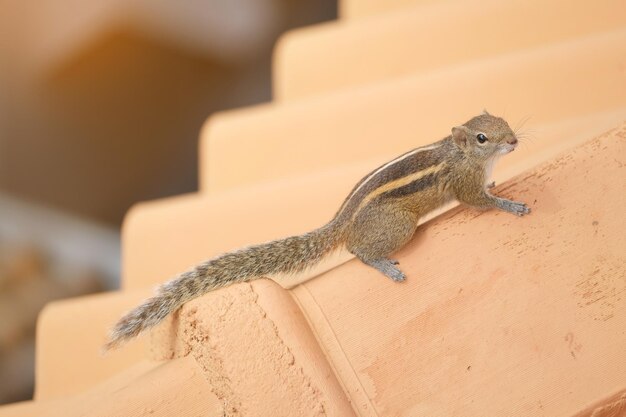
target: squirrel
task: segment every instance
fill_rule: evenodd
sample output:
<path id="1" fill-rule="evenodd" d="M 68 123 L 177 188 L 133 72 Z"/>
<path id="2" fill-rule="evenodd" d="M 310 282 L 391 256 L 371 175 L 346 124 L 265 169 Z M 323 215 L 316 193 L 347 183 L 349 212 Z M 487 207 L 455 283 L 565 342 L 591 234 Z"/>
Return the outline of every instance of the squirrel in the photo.
<path id="1" fill-rule="evenodd" d="M 520 216 L 530 213 L 530 209 L 526 204 L 494 196 L 488 190 L 495 185 L 489 179 L 493 165 L 499 157 L 514 150 L 519 142 L 516 135 L 503 118 L 493 116 L 486 111 L 464 123 L 451 129 L 451 134 L 438 142 L 409 151 L 374 170 L 357 183 L 330 222 L 311 232 L 249 247 L 227 253 L 204 262 L 159 287 L 156 295 L 123 316 L 113 328 L 104 349 L 108 350 L 154 326 L 188 301 L 215 289 L 239 282 L 244 282 L 277 274 L 294 274 L 307 270 L 338 249 L 346 249 L 367 265 L 371 266 L 396 282 L 405 281 L 405 275 L 398 267 L 398 262 L 388 257 L 404 246 L 412 237 L 422 216 L 454 199 L 462 203 L 482 209 L 495 208 Z"/>

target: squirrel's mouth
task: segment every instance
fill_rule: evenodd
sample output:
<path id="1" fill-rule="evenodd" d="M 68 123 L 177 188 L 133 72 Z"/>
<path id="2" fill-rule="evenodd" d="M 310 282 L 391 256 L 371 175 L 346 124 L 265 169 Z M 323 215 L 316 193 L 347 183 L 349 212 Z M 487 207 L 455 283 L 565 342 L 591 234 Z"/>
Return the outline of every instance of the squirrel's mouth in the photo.
<path id="1" fill-rule="evenodd" d="M 515 150 L 517 146 L 515 145 L 517 144 L 510 144 L 506 143 L 500 146 L 500 151 L 502 154 L 506 154 L 511 152 Z"/>

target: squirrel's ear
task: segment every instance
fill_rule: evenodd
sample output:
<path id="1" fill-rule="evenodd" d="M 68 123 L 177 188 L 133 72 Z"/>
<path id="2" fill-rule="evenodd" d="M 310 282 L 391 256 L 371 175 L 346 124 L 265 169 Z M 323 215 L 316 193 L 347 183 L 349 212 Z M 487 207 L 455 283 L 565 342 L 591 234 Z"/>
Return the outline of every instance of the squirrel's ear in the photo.
<path id="1" fill-rule="evenodd" d="M 454 141 L 460 148 L 464 148 L 467 146 L 468 142 L 468 129 L 464 126 L 458 126 L 452 128 L 452 137 Z"/>
<path id="2" fill-rule="evenodd" d="M 490 112 L 489 114 L 488 111 L 485 109 L 487 108 L 483 109 L 482 115 L 486 115 L 490 116 Z"/>

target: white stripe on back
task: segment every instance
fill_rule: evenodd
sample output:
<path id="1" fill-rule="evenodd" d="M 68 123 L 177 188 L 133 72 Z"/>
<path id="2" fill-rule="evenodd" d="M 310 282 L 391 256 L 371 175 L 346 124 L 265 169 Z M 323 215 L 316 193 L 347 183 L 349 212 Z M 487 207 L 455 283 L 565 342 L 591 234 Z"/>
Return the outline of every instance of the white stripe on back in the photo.
<path id="1" fill-rule="evenodd" d="M 441 146 L 441 143 L 440 143 L 430 145 L 414 149 L 414 150 L 402 155 L 380 167 L 369 175 L 350 195 L 346 201 L 346 203 L 350 199 L 376 175 L 385 169 L 397 163 L 402 161 L 407 158 L 421 152 L 434 149 Z"/>

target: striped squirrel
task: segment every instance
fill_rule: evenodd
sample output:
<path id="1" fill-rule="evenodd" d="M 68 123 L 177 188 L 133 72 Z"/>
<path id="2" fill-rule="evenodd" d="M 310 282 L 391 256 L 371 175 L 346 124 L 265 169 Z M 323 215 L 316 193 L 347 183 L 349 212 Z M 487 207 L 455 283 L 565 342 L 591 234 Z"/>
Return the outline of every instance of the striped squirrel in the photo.
<path id="1" fill-rule="evenodd" d="M 481 209 L 496 208 L 521 216 L 531 212 L 525 204 L 494 196 L 487 190 L 494 185 L 488 181 L 494 162 L 502 155 L 514 151 L 518 142 L 517 137 L 504 119 L 490 115 L 486 111 L 462 125 L 452 128 L 451 135 L 433 144 L 414 149 L 379 167 L 358 182 L 329 223 L 308 233 L 253 246 L 227 253 L 202 263 L 161 286 L 156 295 L 122 317 L 113 329 L 104 349 L 110 349 L 155 325 L 188 301 L 220 287 L 278 274 L 297 274 L 310 268 L 338 249 L 346 249 L 363 262 L 395 281 L 403 281 L 405 276 L 390 255 L 405 245 L 415 233 L 419 218 L 453 199 Z"/>

